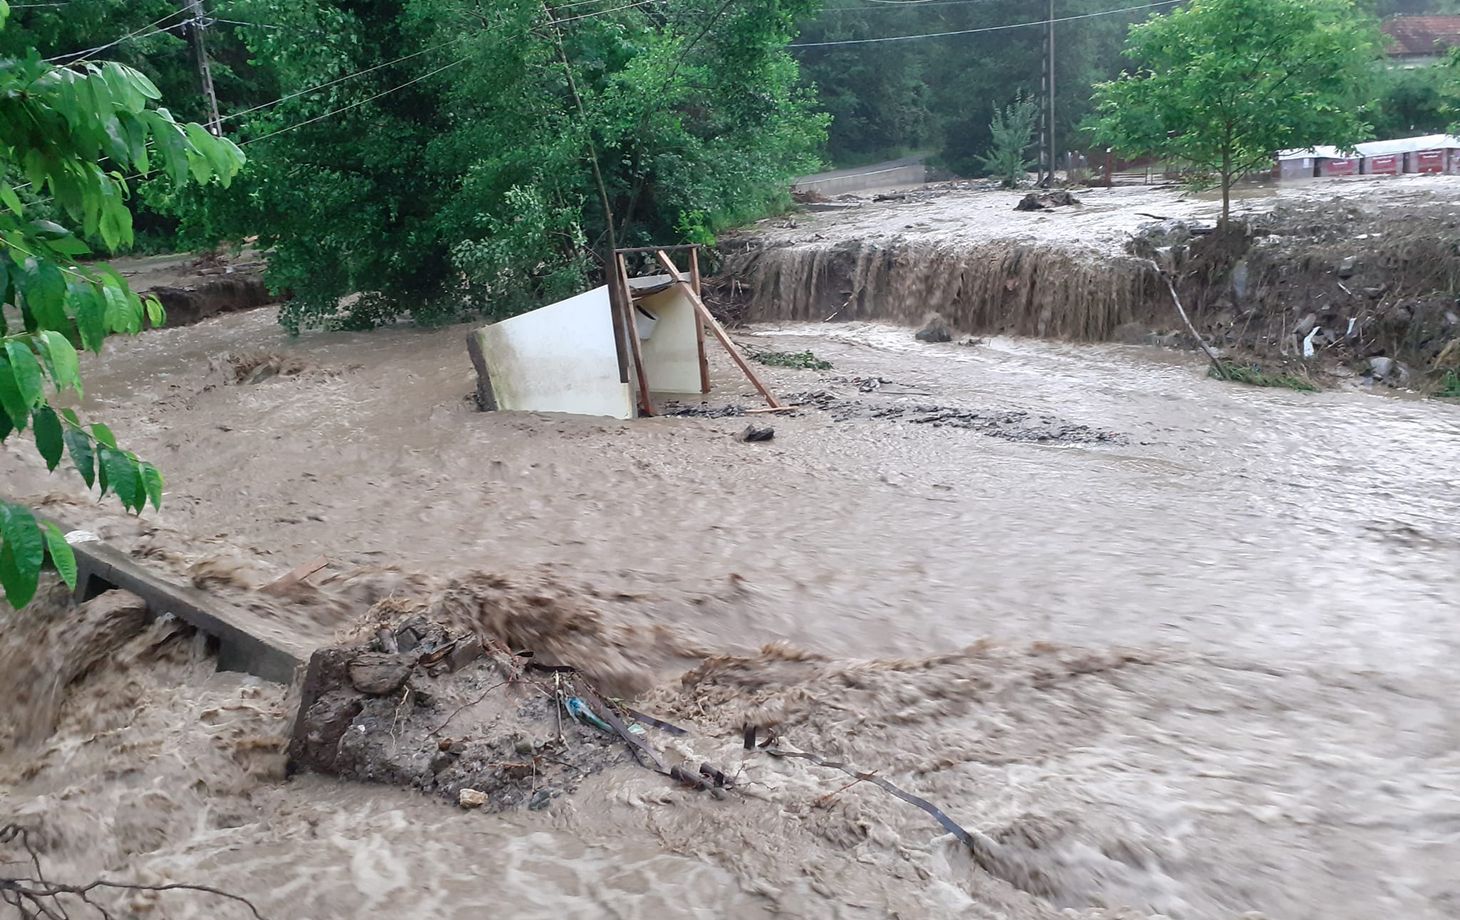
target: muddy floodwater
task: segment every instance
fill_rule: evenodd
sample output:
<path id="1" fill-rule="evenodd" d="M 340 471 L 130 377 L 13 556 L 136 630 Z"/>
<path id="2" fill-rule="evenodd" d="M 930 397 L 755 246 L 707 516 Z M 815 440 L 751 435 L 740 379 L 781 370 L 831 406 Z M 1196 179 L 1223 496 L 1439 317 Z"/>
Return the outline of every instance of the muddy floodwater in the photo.
<path id="1" fill-rule="evenodd" d="M 48 477 L 29 443 L 0 449 L 3 488 L 160 564 L 239 593 L 322 553 L 337 571 L 396 569 L 403 580 L 491 572 L 591 593 L 604 630 L 646 673 L 642 706 L 691 727 L 695 751 L 739 772 L 740 792 L 718 800 L 628 764 L 597 774 L 541 812 L 470 813 L 406 790 L 284 775 L 279 749 L 292 704 L 279 687 L 213 671 L 205 647 L 164 621 L 146 626 L 99 661 L 73 641 L 54 597 L 0 639 L 0 694 L 64 673 L 70 687 L 11 726 L 0 761 L 0 813 L 37 823 L 50 875 L 197 882 L 247 894 L 267 917 L 1234 917 L 1441 920 L 1460 909 L 1460 406 L 1348 390 L 1309 394 L 1215 383 L 1195 359 L 1174 352 L 995 338 L 976 346 L 920 344 L 907 329 L 857 324 L 759 326 L 738 337 L 752 348 L 815 352 L 832 370 L 764 369 L 773 387 L 807 402 L 797 414 L 755 417 L 776 430 L 765 444 L 736 441 L 749 418 L 714 412 L 633 422 L 475 411 L 463 328 L 283 337 L 268 309 L 113 342 L 89 370 L 86 408 L 168 475 L 164 509 L 133 521 L 84 499 L 73 477 Z M 748 711 L 781 719 L 785 742 L 879 772 L 1000 845 L 998 866 L 978 865 L 924 813 L 836 770 L 740 751 L 739 726 Z M 248 911 L 195 893 L 128 895 L 119 908 L 150 917 L 246 916 Z M 757 404 L 728 361 L 715 354 L 709 409 Z M 291 630 L 320 643 L 346 625 L 343 615 L 283 611 Z M 280 373 L 235 369 L 264 352 Z"/>

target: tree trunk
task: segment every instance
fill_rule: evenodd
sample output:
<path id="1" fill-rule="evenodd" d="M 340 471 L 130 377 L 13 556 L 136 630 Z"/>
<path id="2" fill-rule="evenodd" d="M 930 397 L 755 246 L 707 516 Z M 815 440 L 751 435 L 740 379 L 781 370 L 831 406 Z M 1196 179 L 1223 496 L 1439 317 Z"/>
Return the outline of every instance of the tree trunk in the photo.
<path id="1" fill-rule="evenodd" d="M 1230 147 L 1223 151 L 1222 167 L 1220 173 L 1222 193 L 1222 204 L 1219 224 L 1224 226 L 1228 223 L 1230 210 L 1230 194 L 1233 178 Z"/>

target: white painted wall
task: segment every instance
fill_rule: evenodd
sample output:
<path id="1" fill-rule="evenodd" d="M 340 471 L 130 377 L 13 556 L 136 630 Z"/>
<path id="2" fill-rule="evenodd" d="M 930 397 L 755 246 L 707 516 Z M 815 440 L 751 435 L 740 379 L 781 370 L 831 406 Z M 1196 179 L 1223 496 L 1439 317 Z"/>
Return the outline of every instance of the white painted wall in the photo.
<path id="1" fill-rule="evenodd" d="M 677 394 L 699 393 L 701 384 L 694 307 L 684 295 L 682 286 L 675 284 L 638 302 L 656 318 L 651 335 L 642 341 L 641 348 L 647 378 L 652 391 Z"/>
<path id="2" fill-rule="evenodd" d="M 544 411 L 606 416 L 624 419 L 634 417 L 635 407 L 629 384 L 621 381 L 608 288 L 602 287 L 486 327 L 477 332 L 497 405 L 502 410 Z"/>

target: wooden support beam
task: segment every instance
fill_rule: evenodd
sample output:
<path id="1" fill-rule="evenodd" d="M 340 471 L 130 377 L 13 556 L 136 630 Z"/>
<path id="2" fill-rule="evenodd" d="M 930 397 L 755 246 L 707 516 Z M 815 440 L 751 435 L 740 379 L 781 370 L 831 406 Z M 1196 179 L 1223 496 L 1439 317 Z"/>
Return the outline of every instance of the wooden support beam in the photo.
<path id="1" fill-rule="evenodd" d="M 616 249 L 615 253 L 621 255 L 645 253 L 656 253 L 662 251 L 672 251 L 697 250 L 701 248 L 700 244 L 676 244 L 678 245 L 660 246 L 632 247 Z"/>
<path id="2" fill-rule="evenodd" d="M 740 369 L 772 408 L 780 408 L 781 405 L 769 388 L 764 384 L 745 360 L 720 324 L 708 310 L 688 278 L 679 271 L 664 249 L 656 250 L 656 257 L 676 282 L 684 286 L 686 295 L 704 322 Z"/>
<path id="3" fill-rule="evenodd" d="M 642 355 L 642 350 L 635 317 L 632 293 L 629 285 L 626 262 L 621 252 L 616 252 L 614 269 L 615 273 L 615 283 L 620 286 L 625 333 L 629 342 L 638 388 L 641 414 L 652 417 L 655 413 Z"/>
<path id="4" fill-rule="evenodd" d="M 705 326 L 699 311 L 695 311 L 695 325 L 696 339 L 702 395 L 711 392 L 708 363 L 705 345 Z M 702 287 L 698 255 L 699 248 L 690 249 L 690 276 L 692 289 L 695 295 L 702 299 Z"/>

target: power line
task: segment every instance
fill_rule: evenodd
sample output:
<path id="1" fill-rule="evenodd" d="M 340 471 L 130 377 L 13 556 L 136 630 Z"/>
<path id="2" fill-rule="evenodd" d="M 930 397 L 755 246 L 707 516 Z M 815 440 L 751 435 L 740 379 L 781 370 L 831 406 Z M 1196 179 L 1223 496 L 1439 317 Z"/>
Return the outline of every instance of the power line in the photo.
<path id="1" fill-rule="evenodd" d="M 239 143 L 239 147 L 302 127 L 342 113 L 380 98 L 412 85 L 468 60 L 470 56 L 465 56 L 389 89 L 325 113 L 248 140 Z"/>
<path id="2" fill-rule="evenodd" d="M 599 16 L 643 6 L 651 3 L 658 2 L 658 0 L 639 0 L 626 5 L 604 10 L 599 10 L 567 18 L 553 20 L 554 25 L 560 25 L 584 19 L 594 18 Z"/>
<path id="3" fill-rule="evenodd" d="M 90 55 L 109 49 L 137 37 L 144 37 L 142 33 L 176 17 L 188 15 L 188 9 L 178 9 L 159 19 L 145 25 L 111 42 L 78 52 L 55 55 L 44 59 L 48 63 L 53 63 L 64 58 L 78 58 L 68 64 L 81 63 L 88 59 Z M 158 29 L 153 34 L 161 34 L 166 29 Z M 167 28 L 172 28 L 182 23 L 172 23 Z"/>
<path id="4" fill-rule="evenodd" d="M 872 13 L 889 12 L 898 7 L 910 7 L 918 9 L 929 7 L 955 5 L 982 4 L 1000 1 L 998 0 L 866 0 L 867 3 L 882 4 L 878 6 L 830 6 L 822 7 L 821 12 L 849 12 Z"/>
<path id="5" fill-rule="evenodd" d="M 1186 0 L 1159 0 L 1150 4 L 1069 16 L 970 29 L 909 35 L 788 44 L 787 48 L 804 48 L 879 43 L 992 32 L 1081 20 L 1110 15 L 1151 10 L 1180 3 Z"/>
<path id="6" fill-rule="evenodd" d="M 287 28 L 276 24 L 257 22 L 250 22 L 214 17 L 210 17 L 210 22 L 221 23 L 233 25 L 251 26 L 279 30 Z"/>
<path id="7" fill-rule="evenodd" d="M 456 44 L 463 40 L 466 36 L 461 36 L 444 43 L 419 50 L 401 57 L 341 76 L 332 80 L 296 91 L 269 102 L 264 103 L 224 116 L 221 120 L 226 122 L 265 108 L 269 108 L 291 99 L 317 91 L 415 57 Z"/>

